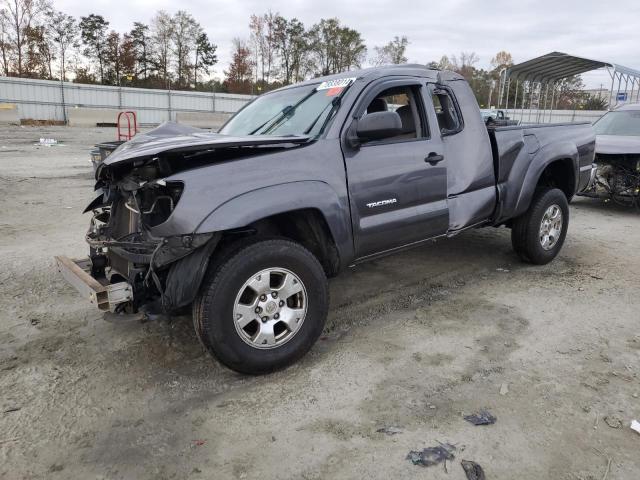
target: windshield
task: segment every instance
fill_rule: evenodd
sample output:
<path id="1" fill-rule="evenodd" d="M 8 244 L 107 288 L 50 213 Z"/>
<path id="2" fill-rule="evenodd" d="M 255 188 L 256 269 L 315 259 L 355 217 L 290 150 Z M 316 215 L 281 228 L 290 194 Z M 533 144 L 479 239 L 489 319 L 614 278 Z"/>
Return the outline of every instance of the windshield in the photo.
<path id="1" fill-rule="evenodd" d="M 594 128 L 596 135 L 609 135 L 632 136 L 640 136 L 640 110 L 629 110 L 625 111 L 613 111 L 607 113 L 594 124 Z"/>
<path id="2" fill-rule="evenodd" d="M 223 134 L 235 136 L 256 135 L 272 135 L 276 136 L 303 135 L 314 137 L 321 134 L 339 104 L 339 100 L 350 83 L 345 85 L 333 86 L 328 81 L 318 85 L 290 88 L 280 91 L 267 94 L 258 98 L 239 112 L 219 131 Z"/>

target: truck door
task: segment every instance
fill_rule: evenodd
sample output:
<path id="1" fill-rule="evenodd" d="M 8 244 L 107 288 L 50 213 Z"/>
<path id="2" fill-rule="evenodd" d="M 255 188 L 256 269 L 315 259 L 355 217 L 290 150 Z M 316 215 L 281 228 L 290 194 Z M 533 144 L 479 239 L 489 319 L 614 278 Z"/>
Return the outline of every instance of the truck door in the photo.
<path id="1" fill-rule="evenodd" d="M 423 81 L 406 79 L 381 81 L 369 87 L 355 108 L 351 125 L 345 129 L 344 150 L 350 199 L 356 258 L 363 258 L 441 235 L 446 233 L 449 224 L 447 202 L 447 179 L 446 160 L 443 155 L 443 148 L 432 103 L 423 101 L 429 94 Z M 366 116 L 379 111 L 393 111 L 400 117 L 402 129 L 391 137 L 370 141 L 356 136 L 358 121 Z"/>

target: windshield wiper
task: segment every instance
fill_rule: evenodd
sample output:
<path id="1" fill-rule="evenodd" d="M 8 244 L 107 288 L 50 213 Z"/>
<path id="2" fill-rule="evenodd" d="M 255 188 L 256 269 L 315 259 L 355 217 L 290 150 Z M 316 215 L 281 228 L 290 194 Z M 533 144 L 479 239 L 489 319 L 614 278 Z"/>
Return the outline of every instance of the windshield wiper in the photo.
<path id="1" fill-rule="evenodd" d="M 293 107 L 289 105 L 275 115 L 271 117 L 255 129 L 250 132 L 249 135 L 253 135 L 274 120 L 278 118 L 282 115 L 287 116 L 290 111 Z"/>
<path id="2" fill-rule="evenodd" d="M 319 132 L 320 134 L 326 126 L 328 120 L 331 116 L 331 114 L 335 108 L 339 106 L 341 100 L 341 96 L 333 99 L 331 103 L 327 104 L 325 107 L 304 132 L 307 136 L 315 126 L 322 116 L 327 109 L 327 108 L 331 107 L 331 110 L 327 116 Z"/>
<path id="3" fill-rule="evenodd" d="M 315 87 L 311 92 L 299 100 L 296 104 L 287 106 L 280 112 L 273 117 L 268 120 L 250 133 L 249 135 L 253 135 L 263 129 L 262 135 L 271 131 L 278 126 L 279 126 L 284 119 L 289 118 L 294 114 L 296 109 L 303 103 L 316 93 Z M 267 125 L 269 125 L 265 128 L 264 127 Z"/>

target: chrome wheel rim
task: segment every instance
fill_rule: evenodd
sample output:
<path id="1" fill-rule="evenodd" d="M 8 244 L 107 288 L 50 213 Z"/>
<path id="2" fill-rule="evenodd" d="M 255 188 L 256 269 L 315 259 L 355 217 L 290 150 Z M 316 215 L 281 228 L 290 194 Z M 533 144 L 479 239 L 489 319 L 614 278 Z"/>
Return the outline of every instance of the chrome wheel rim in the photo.
<path id="1" fill-rule="evenodd" d="M 289 270 L 277 267 L 273 267 L 258 272 L 249 278 L 240 289 L 235 299 L 233 312 L 235 328 L 241 339 L 250 346 L 259 349 L 270 349 L 279 347 L 291 340 L 300 329 L 305 319 L 308 305 L 306 288 L 298 276 Z"/>
<path id="2" fill-rule="evenodd" d="M 562 211 L 556 203 L 547 208 L 542 218 L 539 234 L 540 244 L 544 250 L 551 250 L 558 242 L 562 231 L 563 221 Z"/>

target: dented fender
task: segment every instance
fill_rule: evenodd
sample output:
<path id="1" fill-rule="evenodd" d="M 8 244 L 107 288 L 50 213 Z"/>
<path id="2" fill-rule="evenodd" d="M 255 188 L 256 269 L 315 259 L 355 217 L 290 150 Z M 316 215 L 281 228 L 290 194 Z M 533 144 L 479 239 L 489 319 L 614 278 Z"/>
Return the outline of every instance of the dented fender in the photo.
<path id="1" fill-rule="evenodd" d="M 348 218 L 337 194 L 327 183 L 320 181 L 299 181 L 274 185 L 258 189 L 235 196 L 212 210 L 197 227 L 195 232 L 199 234 L 242 228 L 260 219 L 294 210 L 309 209 L 318 209 L 325 219 L 337 246 L 341 258 L 352 258 L 353 250 L 350 233 L 350 223 Z"/>

